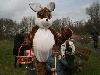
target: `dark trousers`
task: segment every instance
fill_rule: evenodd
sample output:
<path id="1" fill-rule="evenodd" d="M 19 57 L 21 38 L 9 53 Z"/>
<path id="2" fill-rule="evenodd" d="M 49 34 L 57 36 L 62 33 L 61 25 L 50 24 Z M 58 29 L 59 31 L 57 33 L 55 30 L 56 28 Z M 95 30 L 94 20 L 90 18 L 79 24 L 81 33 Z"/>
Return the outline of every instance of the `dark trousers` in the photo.
<path id="1" fill-rule="evenodd" d="M 69 67 L 66 69 L 67 75 L 72 75 L 72 69 L 73 71 L 72 67 Z"/>
<path id="2" fill-rule="evenodd" d="M 44 62 L 39 62 L 37 59 L 35 64 L 37 75 L 47 75 L 46 67 L 46 63 Z"/>
<path id="3" fill-rule="evenodd" d="M 94 48 L 98 48 L 98 41 L 96 40 L 94 40 Z"/>
<path id="4" fill-rule="evenodd" d="M 74 63 L 75 56 L 73 55 L 66 55 L 67 57 L 66 56 L 66 60 L 68 64 L 68 66 L 66 68 L 66 75 L 72 75 L 72 74 Z"/>
<path id="5" fill-rule="evenodd" d="M 15 67 L 16 67 L 17 61 L 17 57 L 15 55 L 14 59 L 15 57 L 14 66 Z"/>
<path id="6" fill-rule="evenodd" d="M 36 73 L 35 62 L 31 62 L 33 63 L 28 64 L 26 70 L 27 68 L 27 75 L 38 75 Z"/>

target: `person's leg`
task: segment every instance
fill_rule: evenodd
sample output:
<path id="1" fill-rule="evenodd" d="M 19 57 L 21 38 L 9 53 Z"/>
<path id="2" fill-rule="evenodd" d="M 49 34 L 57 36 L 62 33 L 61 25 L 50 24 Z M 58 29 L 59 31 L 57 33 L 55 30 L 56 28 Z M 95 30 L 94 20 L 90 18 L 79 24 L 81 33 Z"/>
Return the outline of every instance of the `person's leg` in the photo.
<path id="1" fill-rule="evenodd" d="M 67 74 L 65 75 L 72 75 L 72 69 L 73 68 L 69 67 L 67 69 Z"/>
<path id="2" fill-rule="evenodd" d="M 35 63 L 30 63 L 32 64 L 28 64 L 27 67 L 27 75 L 38 75 L 36 74 L 36 70 L 34 64 Z"/>
<path id="3" fill-rule="evenodd" d="M 44 61 L 44 63 L 37 61 L 35 65 L 36 67 L 37 75 L 47 75 L 46 68 L 46 63 Z"/>
<path id="4" fill-rule="evenodd" d="M 23 48 L 21 48 L 19 55 L 22 56 L 24 56 L 24 53 L 25 49 Z M 19 64 L 19 67 L 22 67 L 22 64 Z"/>
<path id="5" fill-rule="evenodd" d="M 98 40 L 95 40 L 94 43 L 94 48 L 98 48 Z"/>
<path id="6" fill-rule="evenodd" d="M 96 48 L 96 41 L 94 39 L 94 48 Z"/>
<path id="7" fill-rule="evenodd" d="M 68 66 L 67 71 L 67 75 L 72 75 L 73 68 L 74 64 L 74 59 L 76 58 L 72 55 L 71 55 L 69 60 L 68 61 Z"/>
<path id="8" fill-rule="evenodd" d="M 98 48 L 98 39 L 96 42 L 96 48 Z"/>
<path id="9" fill-rule="evenodd" d="M 19 67 L 22 67 L 22 64 L 19 64 Z"/>
<path id="10" fill-rule="evenodd" d="M 17 65 L 17 57 L 15 55 L 14 59 L 15 57 L 14 65 L 15 69 L 17 67 L 16 63 Z"/>

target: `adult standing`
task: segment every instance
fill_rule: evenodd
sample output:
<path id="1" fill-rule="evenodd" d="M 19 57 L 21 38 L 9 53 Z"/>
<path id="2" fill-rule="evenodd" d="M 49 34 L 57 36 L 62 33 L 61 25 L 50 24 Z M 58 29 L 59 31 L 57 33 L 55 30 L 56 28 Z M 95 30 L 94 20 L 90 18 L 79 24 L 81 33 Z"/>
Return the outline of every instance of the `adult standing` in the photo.
<path id="1" fill-rule="evenodd" d="M 97 29 L 95 28 L 97 27 L 93 27 L 93 31 L 91 32 L 92 38 L 94 42 L 94 48 L 98 48 L 99 36 L 98 38 L 99 34 L 99 33 Z"/>
<path id="2" fill-rule="evenodd" d="M 14 40 L 14 43 L 13 54 L 15 58 L 14 67 L 16 67 L 17 59 L 16 55 L 17 56 L 18 56 L 18 52 L 20 47 L 24 40 L 24 31 L 19 31 L 19 29 L 16 33 Z M 22 51 L 20 55 L 24 55 L 24 51 L 23 53 Z M 20 64 L 19 66 L 21 66 Z"/>

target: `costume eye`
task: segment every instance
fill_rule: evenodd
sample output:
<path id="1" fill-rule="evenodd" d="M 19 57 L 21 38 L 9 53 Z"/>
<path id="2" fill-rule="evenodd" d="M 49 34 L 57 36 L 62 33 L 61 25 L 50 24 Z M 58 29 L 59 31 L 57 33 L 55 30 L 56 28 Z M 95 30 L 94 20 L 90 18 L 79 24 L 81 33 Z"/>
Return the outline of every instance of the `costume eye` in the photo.
<path id="1" fill-rule="evenodd" d="M 48 19 L 45 20 L 48 21 Z"/>

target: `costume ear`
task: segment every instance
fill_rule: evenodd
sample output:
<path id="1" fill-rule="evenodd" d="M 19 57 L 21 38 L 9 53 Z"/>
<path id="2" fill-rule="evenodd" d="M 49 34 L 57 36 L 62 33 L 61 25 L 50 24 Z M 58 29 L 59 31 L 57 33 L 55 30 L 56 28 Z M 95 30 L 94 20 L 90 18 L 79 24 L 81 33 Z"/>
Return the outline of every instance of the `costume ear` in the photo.
<path id="1" fill-rule="evenodd" d="M 54 11 L 55 7 L 55 3 L 54 2 L 50 2 L 47 6 L 47 7 L 50 11 Z"/>
<path id="2" fill-rule="evenodd" d="M 37 12 L 41 10 L 42 9 L 41 4 L 37 3 L 30 3 L 29 5 L 31 9 L 35 12 Z"/>

